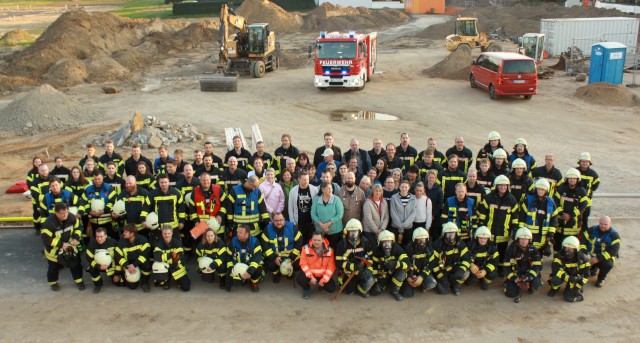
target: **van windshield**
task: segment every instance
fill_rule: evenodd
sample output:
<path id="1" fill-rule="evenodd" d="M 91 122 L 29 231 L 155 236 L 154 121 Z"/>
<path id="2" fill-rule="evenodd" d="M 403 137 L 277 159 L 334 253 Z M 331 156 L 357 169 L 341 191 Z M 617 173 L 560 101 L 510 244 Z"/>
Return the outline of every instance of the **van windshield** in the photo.
<path id="1" fill-rule="evenodd" d="M 535 65 L 533 61 L 519 60 L 514 61 L 505 61 L 503 67 L 503 74 L 531 74 L 536 73 L 535 69 Z"/>

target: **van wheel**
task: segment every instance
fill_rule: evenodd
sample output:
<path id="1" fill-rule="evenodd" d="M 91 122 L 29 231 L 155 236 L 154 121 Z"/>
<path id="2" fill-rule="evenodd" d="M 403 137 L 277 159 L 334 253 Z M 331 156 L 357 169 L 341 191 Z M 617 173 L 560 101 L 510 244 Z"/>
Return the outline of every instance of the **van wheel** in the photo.
<path id="1" fill-rule="evenodd" d="M 470 84 L 471 88 L 477 88 L 477 83 L 476 85 L 475 79 L 473 75 L 474 74 L 470 74 Z"/>
<path id="2" fill-rule="evenodd" d="M 524 99 L 526 100 L 530 100 L 532 97 L 532 95 L 524 95 Z"/>
<path id="3" fill-rule="evenodd" d="M 489 87 L 489 95 L 490 99 L 495 100 L 497 99 L 497 95 L 495 94 L 495 90 L 493 85 L 491 84 Z"/>

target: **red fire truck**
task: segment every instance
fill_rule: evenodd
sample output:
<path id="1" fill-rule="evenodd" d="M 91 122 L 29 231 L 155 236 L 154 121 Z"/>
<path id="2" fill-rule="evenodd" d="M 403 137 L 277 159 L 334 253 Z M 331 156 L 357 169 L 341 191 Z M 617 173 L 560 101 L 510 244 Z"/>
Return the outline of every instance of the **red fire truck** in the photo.
<path id="1" fill-rule="evenodd" d="M 377 56 L 377 33 L 359 34 L 352 31 L 348 33 L 331 32 L 333 33 L 322 32 L 310 49 L 309 54 L 314 53 L 315 60 L 314 67 L 315 76 L 313 85 L 322 90 L 329 88 L 355 88 L 359 90 L 363 89 L 374 73 Z"/>

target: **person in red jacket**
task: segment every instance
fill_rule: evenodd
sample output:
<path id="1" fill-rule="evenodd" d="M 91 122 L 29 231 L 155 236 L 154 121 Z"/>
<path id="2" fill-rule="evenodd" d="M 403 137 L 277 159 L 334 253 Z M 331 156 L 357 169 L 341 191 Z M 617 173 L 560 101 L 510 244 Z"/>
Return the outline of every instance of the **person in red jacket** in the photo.
<path id="1" fill-rule="evenodd" d="M 295 280 L 303 289 L 303 298 L 308 299 L 311 295 L 311 286 L 318 284 L 321 289 L 333 294 L 337 288 L 337 283 L 334 274 L 336 268 L 334 251 L 329 245 L 329 241 L 324 237 L 324 233 L 320 231 L 315 231 L 309 243 L 303 247 L 300 256 L 300 266 L 301 270 L 296 275 Z"/>

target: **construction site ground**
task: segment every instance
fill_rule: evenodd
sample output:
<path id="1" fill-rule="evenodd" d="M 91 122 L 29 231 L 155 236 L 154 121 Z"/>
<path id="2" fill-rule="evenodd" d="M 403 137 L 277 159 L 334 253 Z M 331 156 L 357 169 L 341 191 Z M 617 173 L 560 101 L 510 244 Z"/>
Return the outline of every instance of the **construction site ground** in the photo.
<path id="1" fill-rule="evenodd" d="M 67 270 L 61 271 L 61 292 L 51 292 L 46 283 L 46 262 L 40 253 L 41 243 L 31 229 L 0 229 L 0 251 L 4 262 L 0 266 L 0 306 L 2 341 L 119 341 L 123 339 L 189 341 L 270 341 L 402 342 L 416 340 L 483 342 L 491 340 L 502 342 L 633 341 L 638 338 L 640 268 L 638 242 L 640 172 L 635 154 L 640 136 L 640 112 L 638 105 L 621 106 L 609 96 L 594 91 L 598 104 L 576 95 L 576 89 L 587 85 L 557 71 L 552 79 L 540 80 L 538 94 L 528 101 L 518 98 L 490 100 L 486 91 L 470 88 L 466 80 L 427 77 L 423 72 L 449 56 L 441 40 L 429 40 L 418 35 L 426 26 L 447 21 L 445 16 L 415 16 L 407 23 L 391 28 L 380 28 L 377 73 L 363 91 L 337 90 L 319 91 L 313 87 L 313 60 L 306 59 L 307 48 L 318 33 L 292 33 L 280 36 L 282 47 L 291 57 L 290 63 L 260 79 L 241 76 L 237 93 L 211 93 L 199 91 L 198 76 L 214 67 L 211 56 L 216 54 L 213 42 L 181 52 L 171 52 L 131 79 L 58 88 L 67 96 L 102 114 L 71 129 L 22 135 L 9 131 L 0 132 L 0 217 L 30 216 L 31 204 L 19 195 L 4 194 L 4 190 L 25 176 L 34 155 L 40 154 L 51 167 L 54 155 L 62 155 L 70 168 L 84 155 L 83 145 L 106 130 L 112 130 L 129 121 L 136 110 L 169 122 L 188 122 L 196 125 L 204 136 L 217 138 L 216 154 L 224 155 L 224 127 L 241 127 L 249 136 L 251 124 L 259 124 L 268 152 L 275 151 L 282 133 L 290 133 L 296 146 L 308 152 L 323 144 L 323 132 L 333 131 L 336 145 L 348 150 L 350 138 L 359 138 L 362 148 L 370 150 L 373 137 L 398 144 L 401 132 L 410 132 L 412 145 L 420 151 L 426 147 L 428 137 L 438 138 L 438 149 L 444 151 L 453 145 L 455 135 L 464 135 L 466 145 L 476 153 L 485 143 L 488 131 L 499 131 L 509 152 L 516 138 L 525 137 L 540 166 L 546 153 L 555 152 L 561 172 L 575 166 L 580 152 L 589 151 L 602 183 L 594 199 L 590 223 L 595 225 L 599 216 L 608 214 L 622 237 L 621 256 L 602 289 L 596 289 L 591 281 L 585 288 L 583 303 L 571 304 L 546 296 L 547 286 L 535 295 L 525 295 L 518 305 L 503 295 L 501 282 L 496 282 L 485 292 L 475 285 L 462 288 L 462 296 L 440 295 L 430 292 L 397 303 L 388 293 L 367 299 L 345 295 L 331 303 L 329 294 L 314 292 L 310 300 L 302 300 L 302 290 L 286 280 L 274 285 L 268 276 L 257 295 L 245 287 L 228 293 L 198 280 L 193 260 L 189 263 L 192 291 L 184 294 L 176 286 L 165 292 L 155 287 L 150 294 L 116 288 L 108 284 L 98 296 L 91 293 L 90 277 L 85 273 L 86 291 L 77 291 Z M 330 120 L 330 111 L 351 109 L 369 111 L 397 116 L 397 121 L 360 120 L 339 122 Z M 32 88 L 19 86 L 17 91 L 5 91 L 0 98 L 0 110 Z M 205 141 L 172 145 L 170 149 L 183 148 L 187 161 Z M 628 98 L 640 95 L 640 89 L 631 87 L 615 91 Z M 100 89 L 106 84 L 120 87 L 123 92 L 107 95 Z M 543 273 L 545 281 L 552 261 L 545 257 Z M 632 74 L 624 74 L 625 85 L 632 82 Z M 154 150 L 143 151 L 147 157 L 157 157 Z M 35 17 L 41 27 L 49 22 Z M 505 48 L 515 50 L 515 46 L 505 43 Z M 127 158 L 129 151 L 118 149 Z"/>

